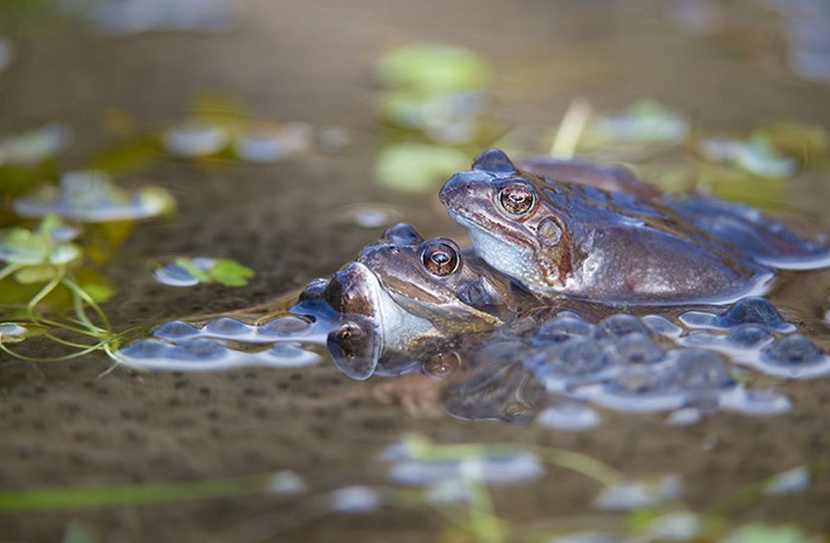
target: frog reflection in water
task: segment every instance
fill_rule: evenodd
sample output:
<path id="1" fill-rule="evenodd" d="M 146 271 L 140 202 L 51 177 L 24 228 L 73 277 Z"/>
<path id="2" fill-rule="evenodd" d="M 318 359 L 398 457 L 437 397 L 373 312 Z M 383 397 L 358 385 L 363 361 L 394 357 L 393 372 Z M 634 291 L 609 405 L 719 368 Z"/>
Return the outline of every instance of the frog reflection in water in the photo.
<path id="1" fill-rule="evenodd" d="M 493 148 L 476 158 L 472 170 L 454 175 L 444 186 L 439 197 L 452 217 L 468 230 L 477 254 L 489 264 L 546 300 L 565 296 L 616 304 L 669 305 L 696 303 L 729 303 L 745 296 L 765 292 L 773 275 L 772 269 L 811 269 L 830 265 L 830 250 L 821 242 L 798 236 L 753 209 L 698 195 L 679 198 L 661 195 L 619 169 L 604 169 L 586 164 L 540 159 L 528 161 L 522 171 L 502 152 Z"/>

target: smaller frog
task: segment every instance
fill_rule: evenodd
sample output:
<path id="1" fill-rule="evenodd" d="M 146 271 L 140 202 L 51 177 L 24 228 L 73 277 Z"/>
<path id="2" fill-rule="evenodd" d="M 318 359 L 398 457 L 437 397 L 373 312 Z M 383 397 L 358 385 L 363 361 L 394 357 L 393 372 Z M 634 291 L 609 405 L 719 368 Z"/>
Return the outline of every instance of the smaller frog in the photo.
<path id="1" fill-rule="evenodd" d="M 343 267 L 328 280 L 320 279 L 311 282 L 301 294 L 298 303 L 292 310 L 296 313 L 325 314 L 337 323 L 328 338 L 327 347 L 337 366 L 349 376 L 358 379 L 366 379 L 377 371 L 379 361 L 387 360 L 389 366 L 401 363 L 393 353 L 414 352 L 426 345 L 433 345 L 446 341 L 459 334 L 492 330 L 517 314 L 522 307 L 540 304 L 533 295 L 517 288 L 510 279 L 493 270 L 473 255 L 468 258 L 452 240 L 441 238 L 426 240 L 410 225 L 400 224 L 388 229 L 381 240 L 364 248 L 356 260 Z"/>
<path id="2" fill-rule="evenodd" d="M 387 294 L 401 307 L 412 314 L 427 319 L 446 334 L 481 331 L 495 328 L 516 315 L 521 306 L 536 305 L 540 303 L 534 296 L 515 287 L 511 280 L 491 268 L 470 251 L 463 252 L 454 241 L 446 238 L 425 239 L 409 224 L 399 224 L 387 230 L 382 241 L 365 247 L 356 261 L 368 267 L 377 277 Z"/>
<path id="3" fill-rule="evenodd" d="M 563 180 L 547 179 L 518 168 L 504 153 L 494 148 L 477 157 L 472 170 L 455 174 L 444 186 L 439 197 L 453 219 L 467 228 L 476 251 L 486 262 L 547 301 L 564 296 L 618 305 L 673 305 L 695 303 L 729 303 L 743 297 L 764 292 L 773 276 L 770 266 L 779 262 L 779 267 L 816 266 L 830 260 L 830 250 L 791 233 L 771 221 L 763 221 L 759 212 L 701 196 L 678 199 L 659 195 L 619 169 L 605 169 L 578 162 L 528 161 L 535 170 L 559 175 Z M 763 257 L 754 251 L 758 247 L 770 249 Z"/>

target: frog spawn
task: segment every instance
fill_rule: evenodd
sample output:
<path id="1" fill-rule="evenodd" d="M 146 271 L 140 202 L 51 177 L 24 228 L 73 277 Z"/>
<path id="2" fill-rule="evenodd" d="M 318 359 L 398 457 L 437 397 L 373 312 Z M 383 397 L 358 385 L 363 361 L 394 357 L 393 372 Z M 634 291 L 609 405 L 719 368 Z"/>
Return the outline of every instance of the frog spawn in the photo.
<path id="1" fill-rule="evenodd" d="M 155 330 L 153 339 L 139 341 L 118 353 L 122 363 L 141 368 L 209 370 L 242 365 L 296 366 L 316 361 L 324 345 L 338 369 L 355 379 L 420 372 L 439 380 L 450 379 L 441 392 L 442 406 L 447 413 L 462 419 L 493 419 L 521 425 L 533 420 L 559 430 L 586 430 L 599 424 L 600 416 L 591 406 L 623 412 L 668 412 L 671 424 L 689 424 L 716 410 L 767 416 L 789 410 L 788 399 L 771 391 L 750 389 L 735 378 L 737 372 L 721 353 L 764 374 L 788 378 L 812 378 L 830 373 L 830 358 L 803 336 L 790 334 L 796 327 L 784 321 L 766 299 L 744 298 L 725 310 L 678 312 L 640 317 L 621 314 L 603 317 L 589 311 L 585 320 L 576 312 L 564 311 L 539 325 L 532 306 L 521 306 L 514 321 L 492 319 L 489 331 L 435 323 L 456 317 L 463 323 L 471 314 L 448 309 L 481 309 L 472 298 L 461 296 L 455 280 L 474 281 L 491 273 L 466 261 L 450 240 L 425 240 L 407 224 L 391 228 L 379 243 L 366 248 L 356 262 L 348 264 L 328 280 L 311 281 L 290 314 L 260 326 L 230 319 L 217 319 L 198 326 L 171 322 Z M 389 289 L 400 267 L 390 257 L 425 259 L 437 245 L 446 261 L 429 263 L 458 299 L 439 297 L 438 306 L 414 299 L 417 294 Z M 292 320 L 306 323 L 296 328 L 283 324 Z M 527 302 L 535 297 L 512 293 Z M 281 330 L 274 338 L 268 326 Z M 427 298 L 439 291 L 426 288 Z M 444 266 L 458 257 L 458 264 Z M 418 278 L 418 286 L 429 286 Z M 537 301 L 549 313 L 551 308 Z"/>
<path id="2" fill-rule="evenodd" d="M 534 419 L 541 425 L 563 431 L 577 431 L 591 429 L 599 424 L 600 416 L 591 405 L 613 411 L 643 413 L 670 412 L 669 422 L 673 424 L 691 424 L 707 414 L 724 411 L 753 415 L 772 415 L 787 412 L 791 405 L 787 398 L 768 390 L 753 390 L 738 382 L 725 356 L 708 349 L 678 347 L 672 340 L 658 335 L 645 326 L 642 319 L 628 315 L 613 315 L 594 325 L 566 312 L 545 322 L 535 334 L 521 342 L 514 341 L 480 351 L 474 363 L 480 369 L 470 380 L 448 386 L 444 407 L 453 415 L 470 420 L 493 419 L 516 423 L 526 423 Z M 513 368 L 509 379 L 505 378 L 508 366 Z M 477 400 L 471 392 L 482 394 Z M 465 395 L 462 401 L 454 396 Z"/>
<path id="3" fill-rule="evenodd" d="M 185 371 L 215 371 L 247 366 L 284 367 L 300 367 L 317 363 L 322 360 L 319 345 L 323 343 L 331 324 L 321 319 L 313 321 L 293 315 L 284 315 L 263 324 L 250 324 L 228 317 L 222 317 L 202 323 L 193 323 L 177 320 L 164 323 L 153 331 L 150 338 L 135 341 L 114 355 L 117 362 L 133 368 L 146 370 Z"/>
<path id="4" fill-rule="evenodd" d="M 796 326 L 784 321 L 775 308 L 766 300 L 759 298 L 747 298 L 718 313 L 688 312 L 680 316 L 680 321 L 693 330 L 688 335 L 677 339 L 678 343 L 688 346 L 699 346 L 726 354 L 733 361 L 767 375 L 790 379 L 809 379 L 830 375 L 830 357 L 809 339 L 801 334 L 795 334 Z"/>
<path id="5" fill-rule="evenodd" d="M 591 405 L 617 411 L 641 412 L 670 411 L 670 424 L 693 424 L 706 414 L 721 410 L 758 415 L 776 414 L 790 409 L 789 400 L 778 394 L 739 385 L 724 357 L 764 374 L 787 378 L 812 378 L 830 374 L 830 358 L 804 336 L 789 333 L 794 330 L 765 299 L 745 299 L 724 310 L 684 312 L 676 320 L 669 315 L 613 315 L 593 324 L 572 311 L 564 311 L 534 327 L 530 334 L 503 327 L 493 333 L 475 336 L 484 349 L 471 349 L 464 339 L 412 348 L 414 338 L 442 338 L 424 319 L 411 316 L 390 298 L 366 265 L 352 262 L 329 279 L 311 281 L 292 310 L 296 312 L 256 326 L 224 317 L 199 326 L 175 320 L 156 329 L 152 339 L 140 341 L 118 353 L 121 362 L 144 369 L 211 370 L 249 364 L 293 366 L 316 362 L 324 344 L 340 370 L 355 379 L 420 372 L 439 380 L 452 379 L 441 396 L 445 411 L 462 419 L 495 419 L 517 424 L 533 421 L 562 430 L 585 430 L 596 426 L 601 418 Z M 389 230 L 384 242 L 410 246 L 425 243 L 412 228 L 399 225 Z M 458 373 L 461 366 L 473 371 Z"/>

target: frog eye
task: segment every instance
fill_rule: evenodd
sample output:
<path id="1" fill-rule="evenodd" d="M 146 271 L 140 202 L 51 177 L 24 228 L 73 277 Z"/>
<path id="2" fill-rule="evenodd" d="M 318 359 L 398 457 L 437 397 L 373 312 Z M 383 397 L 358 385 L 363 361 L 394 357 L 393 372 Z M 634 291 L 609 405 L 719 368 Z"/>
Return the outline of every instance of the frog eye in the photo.
<path id="1" fill-rule="evenodd" d="M 432 357 L 423 364 L 422 369 L 429 376 L 436 380 L 443 380 L 448 378 L 455 374 L 459 369 L 461 365 L 461 359 L 458 353 L 453 351 L 443 353 L 439 353 Z"/>
<path id="2" fill-rule="evenodd" d="M 454 243 L 447 240 L 435 240 L 426 244 L 421 253 L 421 260 L 425 268 L 432 274 L 441 277 L 449 275 L 456 271 L 459 266 L 460 262 L 458 250 Z"/>
<path id="3" fill-rule="evenodd" d="M 522 182 L 514 182 L 503 187 L 498 194 L 498 199 L 501 206 L 508 214 L 516 216 L 526 215 L 534 209 L 536 202 L 536 194 L 532 187 L 526 183 Z"/>

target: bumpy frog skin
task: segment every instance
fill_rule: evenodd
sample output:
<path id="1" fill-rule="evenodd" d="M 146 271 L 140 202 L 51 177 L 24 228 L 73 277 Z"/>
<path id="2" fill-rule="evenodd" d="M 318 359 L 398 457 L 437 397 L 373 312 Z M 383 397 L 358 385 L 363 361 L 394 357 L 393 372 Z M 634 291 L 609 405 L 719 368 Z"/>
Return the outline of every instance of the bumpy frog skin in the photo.
<path id="1" fill-rule="evenodd" d="M 563 181 L 546 179 L 516 167 L 503 152 L 493 149 L 477 157 L 472 170 L 454 175 L 442 189 L 440 197 L 452 218 L 467 228 L 477 253 L 489 264 L 547 300 L 563 295 L 614 304 L 667 305 L 695 303 L 727 303 L 742 297 L 763 292 L 772 275 L 769 267 L 812 268 L 828 264 L 830 253 L 823 245 L 796 236 L 770 220 L 766 227 L 761 214 L 753 210 L 700 196 L 678 199 L 661 197 L 618 169 L 604 169 L 576 162 L 536 161 L 527 164 L 546 175 L 555 174 Z"/>

